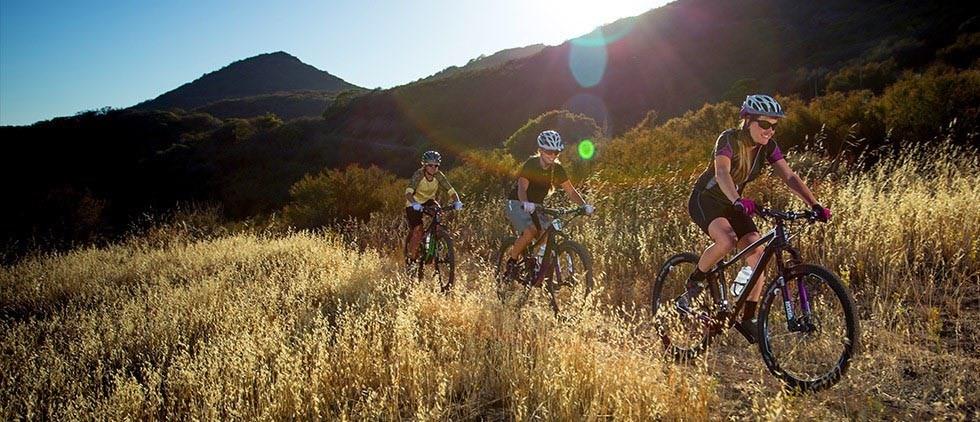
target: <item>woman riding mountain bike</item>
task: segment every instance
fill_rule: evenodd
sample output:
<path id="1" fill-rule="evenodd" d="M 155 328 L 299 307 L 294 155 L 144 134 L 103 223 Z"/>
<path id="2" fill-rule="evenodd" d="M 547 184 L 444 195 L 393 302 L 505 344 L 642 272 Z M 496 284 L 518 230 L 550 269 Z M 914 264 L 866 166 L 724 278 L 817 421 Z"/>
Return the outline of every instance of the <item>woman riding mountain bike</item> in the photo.
<path id="1" fill-rule="evenodd" d="M 537 204 L 541 204 L 554 187 L 561 187 L 573 202 L 583 207 L 586 214 L 591 214 L 595 208 L 591 205 L 587 204 L 569 179 L 565 170 L 557 159 L 564 147 L 560 134 L 553 130 L 547 130 L 540 133 L 537 139 L 537 154 L 530 157 L 523 163 L 516 182 L 508 196 L 506 213 L 515 231 L 519 233 L 506 264 L 506 275 L 511 278 L 521 253 L 551 221 L 539 213 L 534 213 Z M 531 220 L 533 215 L 537 221 Z"/>
<path id="2" fill-rule="evenodd" d="M 406 203 L 406 217 L 409 227 L 409 232 L 407 236 L 405 254 L 406 266 L 410 266 L 417 258 L 418 251 L 423 229 L 423 206 L 430 206 L 435 205 L 435 197 L 440 188 L 453 197 L 455 210 L 463 208 L 459 196 L 446 177 L 439 169 L 441 162 L 441 154 L 435 151 L 427 151 L 421 155 L 421 166 L 410 179 L 405 193 Z"/>
<path id="3" fill-rule="evenodd" d="M 773 136 L 780 118 L 786 117 L 780 104 L 769 95 L 748 95 L 741 107 L 739 128 L 726 130 L 717 139 L 712 162 L 698 178 L 692 190 L 688 205 L 688 213 L 694 221 L 714 242 L 703 253 L 687 282 L 687 299 L 694 299 L 704 288 L 708 274 L 719 261 L 734 248 L 743 249 L 760 238 L 759 231 L 751 217 L 756 211 L 756 202 L 742 196 L 744 187 L 758 176 L 764 165 L 768 163 L 789 188 L 815 212 L 818 221 L 827 222 L 830 217 L 830 210 L 821 206 L 801 179 L 788 165 Z M 746 297 L 745 311 L 736 329 L 751 342 L 755 343 L 756 323 L 753 319 L 764 282 L 758 283 Z M 747 266 L 754 270 L 763 252 L 761 247 L 748 252 L 745 258 Z"/>

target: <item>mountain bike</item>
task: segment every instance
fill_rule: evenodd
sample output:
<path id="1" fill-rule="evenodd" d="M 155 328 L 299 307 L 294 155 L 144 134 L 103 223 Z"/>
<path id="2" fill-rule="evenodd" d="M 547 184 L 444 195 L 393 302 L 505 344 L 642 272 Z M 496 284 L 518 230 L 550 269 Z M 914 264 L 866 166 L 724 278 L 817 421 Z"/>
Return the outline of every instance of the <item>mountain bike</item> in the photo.
<path id="1" fill-rule="evenodd" d="M 442 212 L 455 209 L 453 205 L 441 206 L 436 204 L 422 206 L 422 213 L 431 217 L 428 226 L 424 229 L 422 238 L 419 243 L 417 257 L 409 266 L 410 275 L 417 276 L 419 281 L 425 282 L 429 279 L 434 279 L 442 292 L 449 292 L 453 286 L 455 274 L 455 264 L 453 244 L 452 238 L 442 225 Z"/>
<path id="2" fill-rule="evenodd" d="M 682 361 L 698 357 L 707 347 L 712 337 L 724 329 L 732 327 L 739 321 L 748 294 L 762 278 L 768 264 L 774 260 L 776 268 L 763 292 L 757 312 L 757 331 L 753 334 L 758 341 L 761 355 L 770 372 L 785 383 L 789 389 L 801 392 L 816 391 L 831 387 L 838 382 L 848 369 L 852 357 L 859 346 L 859 326 L 854 300 L 837 275 L 822 266 L 802 262 L 799 251 L 790 244 L 791 237 L 786 227 L 787 222 L 800 221 L 812 223 L 817 219 L 812 211 L 794 212 L 775 211 L 763 208 L 758 214 L 774 223 L 774 228 L 755 242 L 736 254 L 731 260 L 721 262 L 709 272 L 706 289 L 687 290 L 686 281 L 696 267 L 699 257 L 692 253 L 679 253 L 669 258 L 658 273 L 652 295 L 652 308 L 654 321 L 665 348 L 676 359 Z M 765 249 L 742 294 L 731 304 L 724 272 L 749 251 L 765 243 Z"/>
<path id="3" fill-rule="evenodd" d="M 591 257 L 582 245 L 570 239 L 562 229 L 576 218 L 584 214 L 584 208 L 566 209 L 552 209 L 539 206 L 537 212 L 554 217 L 541 234 L 522 251 L 515 267 L 508 273 L 506 264 L 517 237 L 513 236 L 504 239 L 494 258 L 496 265 L 495 278 L 498 297 L 504 304 L 518 308 L 527 302 L 533 288 L 542 287 L 547 293 L 548 301 L 554 313 L 558 316 L 560 307 L 569 308 L 576 304 L 581 304 L 593 288 L 593 274 Z M 563 221 L 562 217 L 572 216 Z"/>

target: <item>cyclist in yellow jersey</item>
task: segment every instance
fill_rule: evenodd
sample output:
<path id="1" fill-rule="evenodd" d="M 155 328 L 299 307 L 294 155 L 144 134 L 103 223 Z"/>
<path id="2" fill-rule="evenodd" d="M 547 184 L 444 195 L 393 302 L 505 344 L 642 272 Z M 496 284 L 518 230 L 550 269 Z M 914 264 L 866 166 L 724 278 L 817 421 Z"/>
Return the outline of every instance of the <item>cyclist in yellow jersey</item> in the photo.
<path id="1" fill-rule="evenodd" d="M 412 262 L 417 258 L 418 246 L 421 239 L 423 229 L 422 224 L 422 207 L 436 204 L 435 197 L 440 188 L 453 197 L 455 209 L 459 210 L 463 205 L 457 193 L 444 174 L 439 169 L 441 162 L 441 155 L 435 151 L 426 151 L 421 157 L 421 168 L 416 171 L 410 179 L 405 193 L 406 201 L 406 218 L 410 229 L 406 241 L 406 262 Z"/>

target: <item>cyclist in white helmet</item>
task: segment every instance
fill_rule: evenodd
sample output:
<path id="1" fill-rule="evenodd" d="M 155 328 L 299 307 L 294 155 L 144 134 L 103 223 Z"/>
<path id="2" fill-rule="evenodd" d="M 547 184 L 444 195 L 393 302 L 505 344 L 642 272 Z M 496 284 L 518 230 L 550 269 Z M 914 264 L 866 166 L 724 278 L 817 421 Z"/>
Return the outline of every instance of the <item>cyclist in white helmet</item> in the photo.
<path id="1" fill-rule="evenodd" d="M 554 187 L 561 187 L 572 201 L 584 207 L 586 214 L 591 214 L 595 208 L 591 205 L 587 204 L 569 179 L 565 170 L 558 161 L 558 157 L 564 146 L 560 135 L 555 130 L 547 130 L 540 133 L 537 138 L 537 153 L 529 158 L 523 163 L 516 182 L 508 196 L 506 213 L 513 227 L 520 235 L 516 241 L 507 262 L 508 275 L 512 272 L 519 255 L 550 221 L 544 216 L 537 213 L 538 226 L 531 220 L 537 204 L 541 204 Z"/>
<path id="2" fill-rule="evenodd" d="M 421 155 L 421 166 L 410 179 L 405 193 L 406 205 L 406 218 L 410 229 L 406 241 L 406 248 L 405 252 L 407 264 L 412 262 L 417 258 L 418 248 L 422 235 L 423 216 L 422 211 L 423 206 L 438 205 L 434 199 L 440 187 L 449 195 L 453 197 L 455 210 L 463 208 L 459 196 L 446 177 L 439 169 L 441 162 L 441 154 L 436 151 L 427 151 Z"/>
<path id="3" fill-rule="evenodd" d="M 742 249 L 759 239 L 760 235 L 751 217 L 756 211 L 756 202 L 742 196 L 744 187 L 759 175 L 767 163 L 795 194 L 816 212 L 819 220 L 825 222 L 830 219 L 830 210 L 819 205 L 816 198 L 800 178 L 788 165 L 773 136 L 780 118 L 786 117 L 780 104 L 769 95 L 748 95 L 742 105 L 740 128 L 726 130 L 717 139 L 712 162 L 696 181 L 689 200 L 688 211 L 694 222 L 715 241 L 705 250 L 687 284 L 689 299 L 701 293 L 708 272 L 728 253 L 734 248 Z M 749 341 L 754 343 L 755 323 L 752 319 L 764 283 L 759 283 L 748 293 L 743 319 L 736 327 Z M 762 255 L 762 247 L 748 253 L 745 258 L 748 266 L 755 267 Z"/>

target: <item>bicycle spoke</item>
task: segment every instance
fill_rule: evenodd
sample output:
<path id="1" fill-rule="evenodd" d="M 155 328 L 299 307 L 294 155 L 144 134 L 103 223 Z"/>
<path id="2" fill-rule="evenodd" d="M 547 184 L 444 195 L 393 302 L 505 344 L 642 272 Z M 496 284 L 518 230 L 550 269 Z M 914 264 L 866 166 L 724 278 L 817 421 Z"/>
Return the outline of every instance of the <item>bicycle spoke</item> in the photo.
<path id="1" fill-rule="evenodd" d="M 694 270 L 697 260 L 697 255 L 687 253 L 673 256 L 664 264 L 659 273 L 653 291 L 652 308 L 655 325 L 667 351 L 677 359 L 682 360 L 693 358 L 702 353 L 707 344 L 712 333 L 710 328 L 715 324 L 710 312 L 712 308 L 710 296 L 706 290 L 693 297 L 688 296 L 686 285 L 687 278 Z"/>
<path id="2" fill-rule="evenodd" d="M 552 257 L 554 267 L 548 279 L 546 287 L 550 294 L 552 308 L 555 313 L 562 313 L 575 314 L 580 312 L 593 286 L 591 261 L 584 247 L 574 242 L 568 241 L 560 244 Z"/>
<path id="3" fill-rule="evenodd" d="M 784 304 L 782 290 L 774 288 L 767 294 L 760 312 L 764 333 L 760 349 L 771 371 L 792 387 L 804 390 L 815 390 L 825 388 L 835 383 L 846 370 L 857 340 L 857 324 L 855 319 L 853 303 L 836 276 L 821 267 L 806 265 L 793 277 L 785 281 L 790 303 Z"/>
<path id="4" fill-rule="evenodd" d="M 434 250 L 429 254 L 423 249 L 420 256 L 418 276 L 420 281 L 438 287 L 441 291 L 446 292 L 451 289 L 454 281 L 454 274 L 455 270 L 454 255 L 452 248 L 452 241 L 447 233 L 440 231 L 434 241 L 436 242 Z"/>

